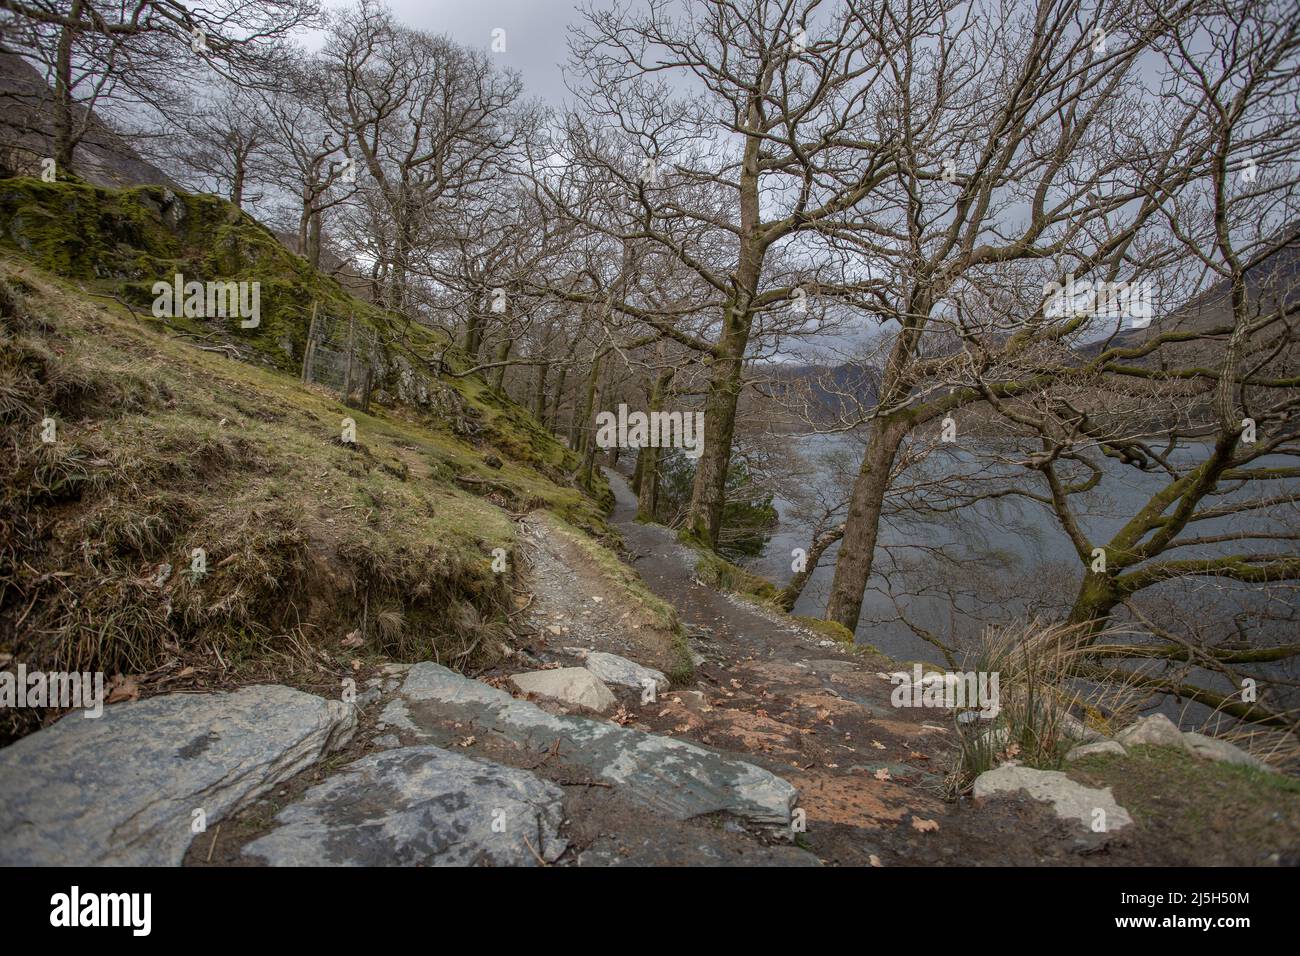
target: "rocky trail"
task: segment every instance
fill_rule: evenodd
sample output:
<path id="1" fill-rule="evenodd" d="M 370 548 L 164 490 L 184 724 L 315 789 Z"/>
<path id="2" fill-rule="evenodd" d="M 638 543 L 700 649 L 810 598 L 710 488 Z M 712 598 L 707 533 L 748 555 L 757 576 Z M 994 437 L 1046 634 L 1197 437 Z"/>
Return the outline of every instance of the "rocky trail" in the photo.
<path id="1" fill-rule="evenodd" d="M 503 665 L 471 679 L 435 662 L 382 664 L 361 675 L 355 705 L 269 684 L 228 693 L 170 694 L 110 707 L 99 721 L 72 714 L 0 752 L 0 864 L 297 865 L 772 865 L 1064 864 L 1217 862 L 1118 804 L 1109 788 L 1055 773 L 1008 766 L 980 777 L 975 799 L 945 800 L 945 778 L 953 767 L 956 731 L 947 711 L 892 706 L 891 661 L 842 646 L 767 610 L 710 589 L 695 579 L 694 556 L 663 527 L 635 523 L 635 501 L 620 475 L 609 473 L 618 504 L 612 519 L 645 586 L 675 608 L 687 632 L 695 674 L 671 687 L 669 675 L 681 658 L 680 637 L 611 578 L 612 569 L 571 533 L 539 513 L 522 520 L 529 565 L 515 620 L 518 642 Z M 1153 721 L 1128 740 L 1193 750 L 1191 737 Z M 1279 862 L 1248 846 L 1238 862 Z M 1110 819 L 1104 833 L 1089 826 L 1099 805 Z M 1297 827 L 1293 800 L 1283 822 L 1291 839 Z"/>

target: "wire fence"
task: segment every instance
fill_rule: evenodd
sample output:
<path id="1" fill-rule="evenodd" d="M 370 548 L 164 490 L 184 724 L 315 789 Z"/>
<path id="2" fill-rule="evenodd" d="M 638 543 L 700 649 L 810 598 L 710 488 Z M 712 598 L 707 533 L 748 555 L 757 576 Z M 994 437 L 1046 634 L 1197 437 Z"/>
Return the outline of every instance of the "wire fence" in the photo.
<path id="1" fill-rule="evenodd" d="M 356 321 L 354 317 L 337 317 L 321 314 L 314 304 L 303 363 L 302 382 L 318 384 L 337 392 L 346 405 L 368 411 L 375 370 L 370 358 L 377 353 L 377 338 L 374 330 Z"/>

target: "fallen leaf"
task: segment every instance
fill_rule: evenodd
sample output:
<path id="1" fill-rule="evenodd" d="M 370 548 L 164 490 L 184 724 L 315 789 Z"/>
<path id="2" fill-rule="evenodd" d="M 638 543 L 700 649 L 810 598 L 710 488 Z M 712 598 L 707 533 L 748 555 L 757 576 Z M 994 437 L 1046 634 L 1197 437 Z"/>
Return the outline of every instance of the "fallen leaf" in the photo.
<path id="1" fill-rule="evenodd" d="M 874 775 L 876 779 L 883 782 L 891 779 L 888 769 L 882 768 L 876 771 Z"/>
<path id="2" fill-rule="evenodd" d="M 937 831 L 939 828 L 937 821 L 924 819 L 913 817 L 911 821 L 912 827 L 919 832 L 928 832 Z"/>
<path id="3" fill-rule="evenodd" d="M 361 646 L 364 642 L 359 630 L 354 630 L 347 635 L 341 643 L 342 648 L 356 648 Z"/>
<path id="4" fill-rule="evenodd" d="M 882 864 L 878 856 L 872 853 L 869 857 L 869 862 L 872 867 L 881 867 Z"/>
<path id="5" fill-rule="evenodd" d="M 876 749 L 882 750 L 886 749 L 885 745 L 877 740 L 873 740 L 871 743 L 872 747 Z"/>
<path id="6" fill-rule="evenodd" d="M 110 684 L 110 691 L 106 700 L 107 704 L 112 704 L 124 701 L 133 701 L 139 699 L 140 689 L 136 681 L 132 677 L 128 677 L 118 674 L 112 678 Z"/>

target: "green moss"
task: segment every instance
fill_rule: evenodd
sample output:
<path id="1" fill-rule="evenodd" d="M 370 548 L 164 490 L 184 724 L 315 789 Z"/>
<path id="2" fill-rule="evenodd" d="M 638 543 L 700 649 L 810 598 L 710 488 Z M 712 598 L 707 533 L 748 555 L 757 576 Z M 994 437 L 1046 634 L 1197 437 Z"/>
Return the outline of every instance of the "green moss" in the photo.
<path id="1" fill-rule="evenodd" d="M 850 645 L 854 643 L 854 634 L 846 627 L 838 622 L 803 616 L 796 616 L 795 619 L 808 628 L 831 639 Z"/>
<path id="2" fill-rule="evenodd" d="M 696 566 L 696 571 L 702 581 L 710 586 L 720 590 L 738 593 L 755 599 L 774 608 L 778 590 L 773 584 L 760 576 L 745 570 L 709 550 L 700 550 Z"/>

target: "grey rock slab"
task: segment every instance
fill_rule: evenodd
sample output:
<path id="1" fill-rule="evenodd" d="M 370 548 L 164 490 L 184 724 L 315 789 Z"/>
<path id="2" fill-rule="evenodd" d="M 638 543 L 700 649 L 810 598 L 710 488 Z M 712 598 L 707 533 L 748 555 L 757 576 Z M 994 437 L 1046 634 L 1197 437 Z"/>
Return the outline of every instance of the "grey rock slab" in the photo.
<path id="1" fill-rule="evenodd" d="M 560 835 L 564 796 L 561 788 L 526 771 L 468 757 L 433 746 L 410 746 L 370 755 L 343 767 L 275 816 L 278 827 L 244 847 L 243 855 L 276 866 L 537 866 L 539 856 L 549 862 L 561 856 L 568 844 Z"/>
<path id="2" fill-rule="evenodd" d="M 621 656 L 593 650 L 586 653 L 583 659 L 585 667 L 604 683 L 641 690 L 653 683 L 657 693 L 662 693 L 668 689 L 670 682 L 666 675 L 655 669 L 644 666 Z"/>
<path id="3" fill-rule="evenodd" d="M 356 726 L 356 710 L 340 701 L 331 701 L 284 686 L 258 684 L 230 693 L 168 695 L 109 707 L 100 719 L 85 719 L 76 712 L 0 751 L 0 865 L 179 865 L 191 841 L 192 810 L 202 809 L 209 827 L 348 741 Z"/>
<path id="4" fill-rule="evenodd" d="M 1080 745 L 1071 749 L 1065 756 L 1066 762 L 1073 762 L 1084 758 L 1101 754 L 1112 754 L 1118 756 L 1126 756 L 1126 751 L 1118 742 L 1111 740 L 1104 740 Z"/>
<path id="5" fill-rule="evenodd" d="M 1078 822 L 1090 830 L 1099 818 L 1095 811 L 1104 811 L 1104 832 L 1111 832 L 1129 825 L 1133 822 L 1128 812 L 1117 804 L 1109 788 L 1089 788 L 1071 779 L 1062 771 L 1045 771 L 1017 765 L 1005 765 L 979 775 L 974 782 L 974 797 L 978 801 L 1001 794 L 1024 793 L 1036 801 L 1051 803 L 1055 814 L 1060 819 Z"/>
<path id="6" fill-rule="evenodd" d="M 589 670 L 583 666 L 526 672 L 512 675 L 510 680 L 517 688 L 525 693 L 553 699 L 570 705 L 584 707 L 598 713 L 605 713 L 615 708 L 618 702 L 607 686 Z"/>
<path id="7" fill-rule="evenodd" d="M 637 802 L 676 820 L 723 811 L 761 825 L 788 827 L 798 792 L 790 783 L 761 768 L 670 737 L 658 736 L 604 721 L 568 715 L 550 715 L 536 705 L 427 661 L 413 667 L 401 689 L 406 711 L 401 717 L 428 737 L 451 739 L 445 728 L 449 721 L 472 725 L 476 732 L 494 732 L 530 751 L 544 755 L 558 742 L 557 762 L 582 768 L 597 779 L 614 784 Z"/>

